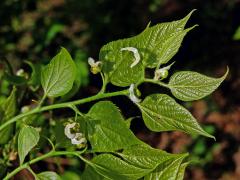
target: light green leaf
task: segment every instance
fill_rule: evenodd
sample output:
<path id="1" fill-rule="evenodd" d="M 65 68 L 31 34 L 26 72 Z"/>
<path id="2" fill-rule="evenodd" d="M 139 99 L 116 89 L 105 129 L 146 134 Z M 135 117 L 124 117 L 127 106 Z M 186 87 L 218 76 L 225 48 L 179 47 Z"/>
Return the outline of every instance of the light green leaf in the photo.
<path id="1" fill-rule="evenodd" d="M 114 104 L 109 101 L 102 101 L 95 104 L 90 110 L 87 115 L 88 119 L 86 120 L 87 124 L 88 138 L 91 144 L 94 151 L 99 152 L 108 152 L 122 149 L 139 143 L 140 145 L 141 141 L 137 139 L 128 127 L 119 110 Z"/>
<path id="2" fill-rule="evenodd" d="M 56 97 L 61 96 L 65 94 L 70 91 L 73 85 L 75 79 L 76 73 L 76 68 L 75 64 L 70 55 L 66 49 L 62 48 L 60 52 L 56 55 L 46 67 L 44 67 L 41 73 L 41 83 L 43 87 L 45 94 L 46 95 L 50 97 Z"/>
<path id="3" fill-rule="evenodd" d="M 128 86 L 133 83 L 136 83 L 142 79 L 144 75 L 144 67 L 148 67 L 153 68 L 160 64 L 164 64 L 168 62 L 177 52 L 185 35 L 189 31 L 193 28 L 184 29 L 185 25 L 190 17 L 193 11 L 184 18 L 180 20 L 171 22 L 163 23 L 150 27 L 148 26 L 143 32 L 136 36 L 131 38 L 120 40 L 114 41 L 107 44 L 101 48 L 100 53 L 99 59 L 103 62 L 103 71 L 108 77 L 111 83 L 118 86 Z M 134 57 L 131 52 L 125 51 L 121 52 L 121 48 L 125 48 L 126 47 L 133 47 L 137 49 L 140 55 L 140 61 L 137 65 L 132 68 L 130 66 L 134 60 Z"/>
<path id="4" fill-rule="evenodd" d="M 61 180 L 60 176 L 56 173 L 51 171 L 47 171 L 37 174 L 37 176 L 38 180 Z"/>
<path id="5" fill-rule="evenodd" d="M 180 156 L 180 157 L 175 159 L 171 159 L 161 164 L 151 173 L 144 177 L 144 180 L 181 180 L 183 177 L 186 164 L 185 163 L 182 167 L 182 162 L 185 157 L 184 156 Z"/>
<path id="6" fill-rule="evenodd" d="M 209 137 L 214 138 L 214 137 L 203 130 L 189 111 L 180 105 L 172 98 L 167 95 L 163 94 L 154 94 L 145 98 L 143 102 L 138 104 L 136 105 L 138 105 L 142 112 L 143 119 L 147 127 L 151 130 L 156 132 L 177 130 L 185 132 L 191 134 L 200 134 Z"/>
<path id="7" fill-rule="evenodd" d="M 240 25 L 236 30 L 233 36 L 233 40 L 240 40 Z"/>
<path id="8" fill-rule="evenodd" d="M 185 170 L 189 163 L 190 162 L 186 162 L 186 163 L 181 164 L 181 166 L 180 166 L 178 171 L 177 178 L 175 179 L 179 180 L 183 180 L 184 178 Z"/>
<path id="9" fill-rule="evenodd" d="M 1 107 L 4 111 L 4 118 L 5 120 L 9 120 L 11 118 L 15 115 L 17 109 L 15 108 L 17 108 L 16 105 L 16 87 L 13 87 L 13 89 L 10 95 L 1 106 Z"/>
<path id="10" fill-rule="evenodd" d="M 88 66 L 83 60 L 84 57 L 82 57 L 79 54 L 77 57 L 76 55 L 74 60 L 76 68 L 77 69 L 75 78 L 72 89 L 66 94 L 65 95 L 61 97 L 60 102 L 69 100 L 71 98 L 77 93 L 79 92 L 79 89 L 81 85 L 82 87 L 84 82 L 85 84 L 88 79 Z M 85 56 L 85 58 L 84 60 L 87 58 Z M 79 55 L 80 57 L 78 57 Z"/>
<path id="11" fill-rule="evenodd" d="M 13 89 L 10 95 L 0 106 L 0 125 L 6 122 L 15 115 L 17 110 L 16 99 L 16 89 L 14 86 Z M 0 131 L 0 144 L 6 144 L 10 138 L 12 133 L 13 133 L 13 129 L 14 125 L 12 124 L 11 124 L 5 128 L 4 129 Z"/>
<path id="12" fill-rule="evenodd" d="M 36 146 L 39 140 L 39 132 L 34 128 L 30 126 L 24 126 L 20 131 L 19 135 L 18 136 L 18 151 L 20 162 L 21 165 L 23 163 L 26 156 L 31 150 L 34 146 Z"/>
<path id="13" fill-rule="evenodd" d="M 212 93 L 223 81 L 226 77 L 228 73 L 229 70 L 227 68 L 227 72 L 220 78 L 213 78 L 200 74 L 196 72 L 186 71 L 181 71 L 176 73 L 170 78 L 169 87 L 170 88 L 173 95 L 177 98 L 184 101 L 191 101 L 200 99 Z"/>
<path id="14" fill-rule="evenodd" d="M 80 175 L 76 172 L 72 171 L 65 171 L 63 175 L 61 175 L 61 178 L 62 180 L 82 180 L 82 178 L 80 179 Z"/>

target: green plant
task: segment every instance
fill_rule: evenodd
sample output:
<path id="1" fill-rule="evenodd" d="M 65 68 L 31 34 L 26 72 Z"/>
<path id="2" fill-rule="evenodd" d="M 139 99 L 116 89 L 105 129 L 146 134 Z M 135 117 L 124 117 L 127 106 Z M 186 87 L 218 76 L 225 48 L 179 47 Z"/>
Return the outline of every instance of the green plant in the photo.
<path id="1" fill-rule="evenodd" d="M 59 103 L 58 99 L 70 92 L 78 76 L 78 69 L 67 50 L 63 48 L 45 67 L 41 68 L 41 84 L 43 88 L 43 95 L 35 107 L 25 106 L 18 110 L 18 101 L 17 90 L 14 86 L 10 96 L 1 103 L 1 124 L 0 129 L 1 139 L 2 163 L 3 167 L 11 162 L 8 152 L 15 153 L 17 145 L 17 152 L 19 159 L 19 166 L 3 178 L 8 179 L 24 169 L 28 169 L 36 179 L 57 179 L 61 177 L 54 172 L 47 171 L 37 174 L 31 169 L 31 165 L 47 158 L 58 156 L 77 157 L 86 165 L 81 175 L 81 179 L 141 179 L 182 179 L 188 162 L 184 160 L 189 154 L 171 154 L 151 147 L 138 139 L 130 129 L 130 120 L 125 120 L 118 107 L 110 101 L 101 101 L 94 104 L 87 113 L 80 112 L 77 106 L 86 103 L 115 96 L 127 96 L 141 111 L 146 127 L 155 132 L 178 130 L 194 135 L 199 134 L 211 138 L 215 138 L 203 130 L 192 115 L 172 98 L 165 94 L 152 94 L 140 100 L 138 86 L 143 83 L 152 83 L 169 89 L 176 98 L 183 101 L 191 101 L 200 99 L 208 95 L 218 87 L 227 75 L 228 71 L 220 78 L 211 78 L 195 72 L 187 71 L 181 71 L 172 75 L 168 83 L 161 81 L 168 77 L 168 71 L 174 63 L 164 67 L 177 52 L 185 35 L 196 26 L 185 29 L 185 25 L 193 12 L 191 12 L 183 19 L 171 22 L 163 23 L 150 27 L 150 25 L 140 34 L 131 38 L 110 42 L 101 48 L 99 57 L 100 61 L 95 62 L 91 57 L 88 61 L 93 74 L 100 74 L 103 82 L 102 88 L 99 93 L 93 96 L 68 102 Z M 74 114 L 68 114 L 64 117 L 60 117 L 51 113 L 46 117 L 43 112 L 50 112 L 54 110 L 68 108 L 72 110 Z M 107 92 L 106 88 L 109 83 L 124 89 L 113 92 Z M 154 76 L 148 79 L 145 74 L 145 69 L 154 69 Z M 52 149 L 45 153 L 47 144 Z"/>

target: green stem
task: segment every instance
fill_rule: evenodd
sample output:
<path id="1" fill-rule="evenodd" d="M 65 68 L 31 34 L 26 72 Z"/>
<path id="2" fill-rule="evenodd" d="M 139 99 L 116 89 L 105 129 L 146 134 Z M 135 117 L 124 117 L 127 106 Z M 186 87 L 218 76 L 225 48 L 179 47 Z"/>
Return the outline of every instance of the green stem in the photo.
<path id="1" fill-rule="evenodd" d="M 31 173 L 34 177 L 34 179 L 37 179 L 37 175 L 35 173 L 31 168 L 29 165 L 27 168 Z"/>
<path id="2" fill-rule="evenodd" d="M 47 96 L 45 93 L 44 95 L 40 101 L 37 107 L 38 108 L 40 108 Z"/>
<path id="3" fill-rule="evenodd" d="M 159 85 L 164 87 L 169 88 L 169 86 L 165 83 L 162 82 L 158 80 L 150 79 L 145 79 L 144 82 L 147 82 Z"/>
<path id="4" fill-rule="evenodd" d="M 106 86 L 108 82 L 108 80 L 106 76 L 103 76 L 105 75 L 101 72 L 100 72 L 102 80 L 102 84 L 103 82 L 102 87 L 99 93 L 100 93 L 100 94 L 105 92 L 106 90 Z M 105 79 L 105 77 L 106 77 L 106 78 Z"/>
<path id="5" fill-rule="evenodd" d="M 127 95 L 128 93 L 128 89 L 124 90 L 115 92 L 107 93 L 100 93 L 96 95 L 86 98 L 73 101 L 69 102 L 62 103 L 56 104 L 40 107 L 38 109 L 38 107 L 26 113 L 23 113 L 16 116 L 8 120 L 7 122 L 3 123 L 0 127 L 0 131 L 9 125 L 23 118 L 24 117 L 37 113 L 39 113 L 45 111 L 62 108 L 69 108 L 69 106 L 74 105 L 78 105 L 93 101 L 109 97 L 124 95 Z"/>
<path id="6" fill-rule="evenodd" d="M 79 155 L 85 152 L 85 148 L 84 150 L 79 152 L 79 151 L 70 152 L 66 151 L 51 151 L 48 153 L 38 157 L 32 160 L 21 165 L 17 168 L 12 171 L 11 173 L 7 174 L 7 176 L 2 180 L 7 180 L 9 179 L 22 170 L 27 168 L 28 169 L 30 165 L 47 158 L 55 156 L 68 155 L 70 155 L 79 157 L 83 158 Z"/>

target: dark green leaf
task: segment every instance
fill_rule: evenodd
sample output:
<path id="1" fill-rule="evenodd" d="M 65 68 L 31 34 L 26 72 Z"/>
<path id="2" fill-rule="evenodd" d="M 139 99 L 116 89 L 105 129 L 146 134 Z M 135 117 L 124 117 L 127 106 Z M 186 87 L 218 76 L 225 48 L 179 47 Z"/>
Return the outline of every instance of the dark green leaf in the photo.
<path id="1" fill-rule="evenodd" d="M 38 63 L 33 63 L 29 61 L 25 61 L 31 68 L 32 70 L 30 79 L 28 80 L 28 84 L 34 87 L 35 88 L 37 88 L 41 83 L 41 73 L 42 65 Z"/>
<path id="2" fill-rule="evenodd" d="M 27 83 L 27 79 L 25 79 L 25 78 L 21 76 L 11 75 L 7 73 L 4 73 L 3 78 L 9 82 L 11 84 L 15 85 L 19 86 L 17 85 L 22 85 Z"/>
<path id="3" fill-rule="evenodd" d="M 91 166 L 87 165 L 87 166 L 82 175 L 81 176 L 81 180 L 94 180 L 92 179 L 97 180 L 102 180 L 107 179 L 109 178 L 105 178 L 96 172 Z"/>

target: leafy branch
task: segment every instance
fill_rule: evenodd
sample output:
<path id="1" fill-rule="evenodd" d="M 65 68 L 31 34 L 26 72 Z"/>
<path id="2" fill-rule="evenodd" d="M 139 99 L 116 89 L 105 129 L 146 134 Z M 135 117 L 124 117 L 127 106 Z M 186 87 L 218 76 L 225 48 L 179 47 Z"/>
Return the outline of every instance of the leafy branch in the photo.
<path id="1" fill-rule="evenodd" d="M 56 179 L 60 177 L 56 173 L 47 171 L 39 174 L 34 173 L 30 165 L 49 157 L 58 156 L 75 156 L 81 159 L 86 165 L 80 179 L 88 180 L 93 179 L 112 179 L 117 180 L 140 179 L 150 180 L 157 179 L 183 179 L 185 169 L 188 164 L 185 159 L 189 154 L 171 154 L 151 147 L 137 138 L 131 130 L 129 121 L 125 119 L 118 107 L 110 101 L 99 101 L 92 106 L 87 113 L 83 113 L 78 110 L 77 106 L 82 104 L 117 96 L 127 96 L 141 111 L 143 120 L 148 129 L 155 132 L 172 131 L 181 131 L 193 135 L 201 135 L 215 139 L 213 135 L 205 132 L 188 110 L 179 104 L 171 96 L 164 94 L 151 94 L 141 99 L 138 86 L 144 83 L 152 83 L 169 89 L 174 97 L 183 101 L 194 101 L 205 97 L 214 91 L 225 79 L 229 70 L 220 78 L 209 77 L 196 72 L 186 71 L 177 72 L 171 76 L 167 83 L 162 81 L 167 78 L 174 62 L 167 65 L 178 51 L 186 34 L 196 26 L 185 29 L 185 26 L 193 11 L 181 20 L 159 24 L 152 26 L 148 25 L 144 31 L 137 36 L 108 43 L 101 48 L 99 55 L 100 61 L 96 61 L 92 58 L 88 59 L 92 74 L 100 74 L 102 79 L 102 87 L 98 94 L 88 97 L 68 102 L 61 102 L 61 98 L 71 92 L 75 83 L 79 84 L 78 71 L 76 64 L 66 49 L 62 48 L 58 54 L 42 69 L 40 81 L 43 91 L 43 96 L 39 101 L 38 106 L 32 109 L 27 108 L 17 115 L 17 88 L 13 88 L 12 93 L 0 107 L 0 114 L 4 115 L 0 123 L 0 133 L 3 137 L 0 141 L 0 145 L 5 145 L 13 136 L 17 141 L 19 166 L 3 178 L 7 180 L 23 169 L 28 169 L 37 179 L 44 179 L 52 177 Z M 28 123 L 28 119 L 37 120 L 34 115 L 40 115 L 44 112 L 64 108 L 69 108 L 75 112 L 75 116 L 55 120 L 53 116 L 43 118 L 51 120 L 49 124 L 40 124 Z M 48 140 L 52 147 L 52 151 L 24 162 L 26 158 L 37 145 L 41 152 L 41 136 Z M 106 87 L 109 83 L 125 89 L 109 93 Z M 59 98 L 61 103 L 56 103 L 45 105 L 47 99 Z M 153 70 L 154 77 L 146 78 L 146 69 Z M 48 128 L 51 136 L 46 138 L 42 131 Z M 86 154 L 92 159 L 83 158 Z"/>

